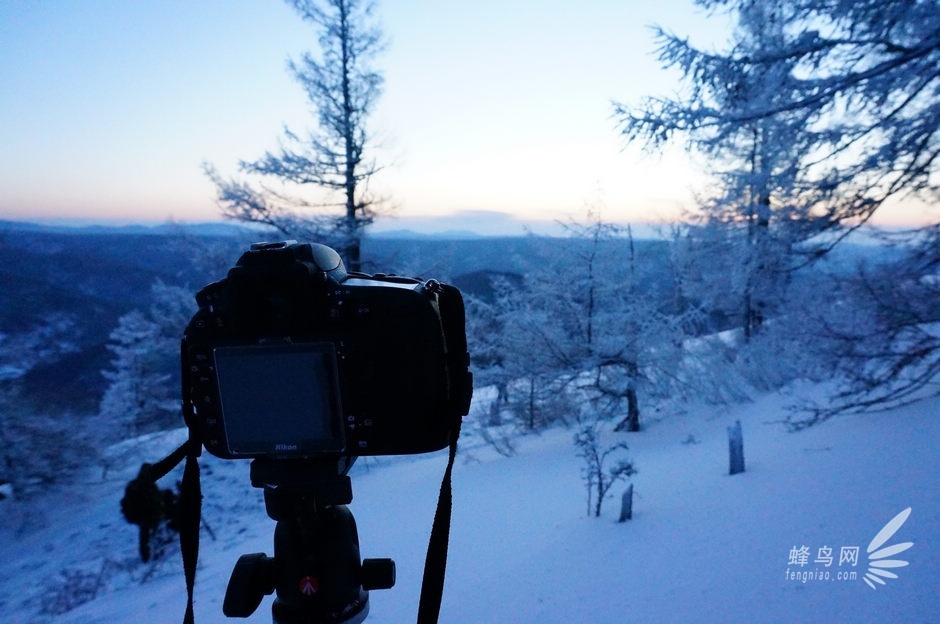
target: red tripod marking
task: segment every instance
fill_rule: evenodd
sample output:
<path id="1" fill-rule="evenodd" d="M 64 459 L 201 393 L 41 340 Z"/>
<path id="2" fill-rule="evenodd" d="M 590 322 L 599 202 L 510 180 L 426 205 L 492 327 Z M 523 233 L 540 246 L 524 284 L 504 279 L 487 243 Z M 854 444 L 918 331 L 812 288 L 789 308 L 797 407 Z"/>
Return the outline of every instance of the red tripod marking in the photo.
<path id="1" fill-rule="evenodd" d="M 299 588 L 301 593 L 307 596 L 311 596 L 317 593 L 319 589 L 319 584 L 316 578 L 311 576 L 307 576 L 300 579 Z"/>

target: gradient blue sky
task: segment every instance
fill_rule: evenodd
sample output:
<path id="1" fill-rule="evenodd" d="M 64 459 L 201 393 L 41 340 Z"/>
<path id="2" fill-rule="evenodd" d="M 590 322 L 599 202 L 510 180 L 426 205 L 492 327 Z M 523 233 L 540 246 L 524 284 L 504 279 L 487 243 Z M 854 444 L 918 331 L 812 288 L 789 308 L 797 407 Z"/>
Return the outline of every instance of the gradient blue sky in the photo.
<path id="1" fill-rule="evenodd" d="M 643 95 L 672 92 L 676 76 L 659 70 L 649 25 L 655 22 L 704 41 L 718 41 L 725 24 L 708 19 L 688 0 L 538 0 L 455 2 L 398 0 L 379 3 L 379 17 L 391 44 L 379 62 L 387 87 L 371 125 L 383 144 L 377 156 L 388 167 L 375 179 L 374 190 L 388 198 L 402 218 L 455 213 L 477 215 L 489 210 L 525 219 L 553 219 L 582 213 L 587 204 L 601 204 L 610 219 L 653 220 L 670 216 L 701 180 L 678 152 L 656 159 L 624 146 L 615 129 L 610 100 L 637 102 Z M 238 159 L 251 159 L 276 146 L 283 123 L 300 132 L 313 122 L 300 87 L 286 72 L 286 59 L 316 47 L 313 30 L 280 0 L 3 1 L 0 10 L 0 218 L 33 219 L 217 220 L 213 186 L 202 175 L 200 163 L 210 160 L 223 174 L 235 174 Z"/>

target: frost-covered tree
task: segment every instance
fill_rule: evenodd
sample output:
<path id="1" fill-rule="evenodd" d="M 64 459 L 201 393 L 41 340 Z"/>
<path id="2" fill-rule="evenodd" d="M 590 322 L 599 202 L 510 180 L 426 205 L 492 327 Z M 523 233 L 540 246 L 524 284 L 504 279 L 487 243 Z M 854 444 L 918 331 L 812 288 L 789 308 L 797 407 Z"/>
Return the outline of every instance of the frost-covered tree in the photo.
<path id="1" fill-rule="evenodd" d="M 101 400 L 99 412 L 104 422 L 119 424 L 117 431 L 121 434 L 137 434 L 178 424 L 179 385 L 174 375 L 178 367 L 180 337 L 195 308 L 192 295 L 186 288 L 167 285 L 158 280 L 152 287 L 153 302 L 148 312 L 134 310 L 120 317 L 117 327 L 111 332 L 108 348 L 113 354 L 111 368 L 101 372 L 110 383 Z"/>
<path id="2" fill-rule="evenodd" d="M 489 427 L 506 425 L 513 420 L 523 431 L 535 431 L 559 421 L 564 422 L 573 415 L 573 409 L 559 390 L 567 382 L 560 376 L 556 360 L 544 349 L 533 348 L 531 331 L 533 319 L 540 316 L 542 312 L 533 309 L 533 303 L 528 294 L 528 280 L 516 275 L 505 275 L 494 278 L 492 298 L 467 297 L 467 327 L 469 347 L 474 368 L 474 383 L 479 387 L 493 387 L 496 392 L 485 424 Z M 504 414 L 508 410 L 511 414 L 510 419 Z"/>
<path id="3" fill-rule="evenodd" d="M 122 429 L 129 434 L 134 435 L 153 430 L 168 422 L 177 405 L 169 389 L 170 375 L 159 365 L 160 359 L 155 347 L 159 341 L 159 327 L 140 311 L 134 310 L 120 317 L 116 328 L 111 332 L 108 348 L 114 355 L 110 369 L 101 372 L 110 384 L 102 397 L 99 412 L 106 421 L 120 424 Z"/>
<path id="4" fill-rule="evenodd" d="M 808 351 L 820 361 L 831 363 L 830 377 L 835 380 L 836 390 L 824 402 L 797 406 L 788 419 L 791 428 L 804 428 L 841 413 L 887 409 L 940 394 L 940 246 L 940 225 L 918 231 L 917 238 L 887 260 L 862 264 L 855 273 L 831 284 L 827 296 L 828 305 L 807 312 L 823 328 Z"/>
<path id="5" fill-rule="evenodd" d="M 812 149 L 813 136 L 804 131 L 814 116 L 801 109 L 782 115 L 751 118 L 751 110 L 787 107 L 796 96 L 796 61 L 784 55 L 790 40 L 785 28 L 792 16 L 787 5 L 777 6 L 758 0 L 739 3 L 735 8 L 737 23 L 726 53 L 697 51 L 685 41 L 660 31 L 660 57 L 665 66 L 678 66 L 687 84 L 686 98 L 648 99 L 638 109 L 618 108 L 624 133 L 630 140 L 641 139 L 652 149 L 679 134 L 689 150 L 702 156 L 715 182 L 691 215 L 687 230 L 700 267 L 715 267 L 693 295 L 711 310 L 720 310 L 738 322 L 746 341 L 782 306 L 791 269 L 805 263 L 800 257 L 814 252 L 808 241 L 832 225 L 825 215 L 815 213 L 801 187 L 800 168 L 805 154 Z M 776 59 L 773 63 L 758 64 L 751 59 Z"/>
<path id="6" fill-rule="evenodd" d="M 359 271 L 361 239 L 365 228 L 373 219 L 373 200 L 368 191 L 368 181 L 379 169 L 370 156 L 372 138 L 367 128 L 367 122 L 381 93 L 384 78 L 372 65 L 384 46 L 382 34 L 374 19 L 375 3 L 370 0 L 288 0 L 304 20 L 311 23 L 318 32 L 319 54 L 305 54 L 298 60 L 289 62 L 290 71 L 304 89 L 317 118 L 317 127 L 302 137 L 285 128 L 282 144 L 277 152 L 268 152 L 258 160 L 240 162 L 241 172 L 276 183 L 255 185 L 243 180 L 226 180 L 210 165 L 205 166 L 206 173 L 216 186 L 224 214 L 234 219 L 272 226 L 287 236 L 307 240 L 318 240 L 334 246 L 342 253 L 348 270 Z M 329 214 L 338 208 L 340 216 Z"/>
<path id="7" fill-rule="evenodd" d="M 496 396 L 490 407 L 489 425 L 501 425 L 501 406 L 507 399 L 506 387 L 511 374 L 507 368 L 506 335 L 505 300 L 500 292 L 492 298 L 470 295 L 465 296 L 468 347 L 471 354 L 474 373 L 474 382 L 477 387 L 496 387 Z M 504 290 L 498 287 L 498 291 Z"/>
<path id="8" fill-rule="evenodd" d="M 781 241 L 811 260 L 823 255 L 877 213 L 889 213 L 902 202 L 919 202 L 935 208 L 940 198 L 937 173 L 940 119 L 940 15 L 935 2 L 903 0 L 862 0 L 855 2 L 826 2 L 819 0 L 700 0 L 696 3 L 711 10 L 733 12 L 740 27 L 729 48 L 711 52 L 695 48 L 687 40 L 659 31 L 662 62 L 681 71 L 689 88 L 683 97 L 647 101 L 635 110 L 621 105 L 618 110 L 625 135 L 656 145 L 683 136 L 698 148 L 747 130 L 783 128 L 790 133 L 766 143 L 789 160 L 790 204 L 799 210 L 783 213 L 785 226 L 799 236 Z M 881 312 L 869 316 L 880 324 L 854 332 L 846 324 L 839 324 L 841 368 L 851 392 L 837 396 L 841 409 L 869 408 L 872 389 L 882 394 L 876 405 L 886 405 L 886 397 L 905 394 L 905 377 L 920 378 L 940 359 L 940 340 L 911 340 L 909 314 L 901 313 L 912 290 L 934 310 L 937 295 L 929 289 L 934 269 L 919 259 L 936 255 L 935 222 L 906 242 L 905 260 L 890 270 L 908 278 L 894 281 L 889 274 L 855 283 L 861 289 L 842 298 Z M 751 15 L 766 15 L 768 27 L 753 29 L 758 45 L 741 45 L 741 26 Z M 741 76 L 754 76 L 757 88 L 739 103 L 717 95 L 736 91 Z M 922 314 L 918 332 L 934 319 Z M 895 337 L 875 347 L 872 337 Z M 749 176 L 748 167 L 732 168 Z M 891 288 L 899 288 L 896 298 L 889 295 Z M 850 393 L 861 393 L 854 402 Z"/>
<path id="9" fill-rule="evenodd" d="M 748 29 L 759 38 L 745 46 L 739 36 L 726 51 L 699 50 L 683 38 L 659 30 L 660 57 L 665 66 L 679 68 L 687 82 L 687 97 L 648 100 L 638 109 L 618 106 L 622 128 L 628 138 L 642 138 L 655 146 L 679 136 L 691 137 L 695 145 L 765 123 L 797 130 L 790 144 L 782 145 L 780 139 L 771 140 L 772 149 L 790 149 L 792 179 L 800 204 L 809 208 L 804 214 L 814 233 L 831 232 L 819 254 L 843 238 L 852 229 L 865 222 L 891 198 L 918 195 L 929 203 L 938 201 L 937 168 L 940 73 L 940 14 L 934 2 L 903 0 L 862 0 L 854 2 L 831 2 L 820 0 L 696 0 L 703 8 L 733 11 L 742 27 L 754 15 L 775 21 L 776 27 Z M 750 92 L 736 104 L 717 95 L 736 90 L 744 76 L 764 83 L 755 96 Z"/>
<path id="10" fill-rule="evenodd" d="M 617 430 L 639 431 L 641 406 L 644 400 L 651 403 L 668 395 L 678 385 L 683 335 L 683 319 L 672 313 L 653 287 L 652 280 L 639 269 L 634 241 L 630 231 L 602 221 L 598 215 L 589 212 L 587 221 L 568 223 L 570 237 L 564 244 L 565 253 L 555 253 L 553 259 L 526 276 L 525 288 L 513 313 L 513 332 L 521 343 L 515 352 L 521 367 L 529 366 L 550 383 L 552 397 L 567 396 L 577 408 L 574 418 L 601 419 L 617 423 Z"/>

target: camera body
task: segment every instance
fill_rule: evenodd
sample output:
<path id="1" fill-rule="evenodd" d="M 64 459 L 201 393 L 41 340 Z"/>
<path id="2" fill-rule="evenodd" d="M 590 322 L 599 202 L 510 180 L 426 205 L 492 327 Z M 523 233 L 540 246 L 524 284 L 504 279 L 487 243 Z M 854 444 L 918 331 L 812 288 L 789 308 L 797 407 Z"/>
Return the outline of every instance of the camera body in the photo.
<path id="1" fill-rule="evenodd" d="M 221 458 L 309 459 L 423 453 L 447 447 L 459 429 L 460 418 L 468 412 L 472 389 L 462 296 L 456 288 L 435 282 L 381 275 L 347 274 L 338 253 L 325 245 L 288 242 L 251 245 L 224 279 L 206 286 L 196 296 L 199 309 L 187 325 L 181 345 L 182 395 L 187 424 L 210 453 Z"/>

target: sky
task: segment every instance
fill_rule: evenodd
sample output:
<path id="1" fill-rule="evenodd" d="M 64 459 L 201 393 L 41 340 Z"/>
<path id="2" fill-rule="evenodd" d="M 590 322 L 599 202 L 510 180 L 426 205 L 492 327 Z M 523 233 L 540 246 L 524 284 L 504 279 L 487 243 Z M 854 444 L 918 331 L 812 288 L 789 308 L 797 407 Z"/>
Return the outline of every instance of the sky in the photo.
<path id="1" fill-rule="evenodd" d="M 655 23 L 704 47 L 722 47 L 732 27 L 727 16 L 708 14 L 691 0 L 479 0 L 473 3 L 398 0 L 379 3 L 377 16 L 390 45 L 377 61 L 386 86 L 368 126 L 377 139 L 373 153 L 382 169 L 369 188 L 386 201 L 378 229 L 436 229 L 447 214 L 449 226 L 491 234 L 517 231 L 521 225 L 583 217 L 589 207 L 610 221 L 659 223 L 675 219 L 709 181 L 678 146 L 655 156 L 625 142 L 617 130 L 613 101 L 635 106 L 646 96 L 672 96 L 679 87 L 679 74 L 661 69 L 651 28 Z M 195 222 L 221 219 L 215 189 L 203 173 L 202 163 L 210 163 L 225 177 L 235 177 L 239 160 L 253 160 L 276 148 L 285 126 L 302 136 L 316 121 L 302 89 L 287 72 L 287 60 L 316 49 L 316 31 L 281 0 L 43 0 L 2 0 L 0 14 L 0 219 L 44 221 Z M 914 223 L 928 220 L 929 207 L 902 204 L 884 212 L 893 220 Z"/>
<path id="2" fill-rule="evenodd" d="M 379 144 L 375 154 L 384 168 L 371 185 L 400 219 L 455 214 L 478 219 L 554 219 L 583 214 L 588 206 L 601 209 L 606 218 L 643 221 L 669 218 L 702 180 L 679 153 L 651 156 L 625 144 L 617 132 L 612 100 L 636 104 L 644 95 L 670 93 L 677 78 L 659 69 L 650 25 L 657 22 L 678 32 L 721 37 L 720 21 L 711 24 L 691 0 L 665 0 L 655 3 L 632 0 L 483 0 L 473 3 L 400 0 L 379 3 L 378 17 L 390 44 L 377 63 L 387 85 L 369 125 Z M 196 221 L 219 219 L 214 188 L 202 173 L 202 162 L 210 162 L 225 176 L 235 175 L 239 159 L 251 160 L 276 147 L 284 126 L 303 133 L 315 122 L 300 86 L 287 74 L 286 61 L 316 47 L 314 30 L 280 0 L 49 1 L 5 0 L 0 9 L 0 219 L 115 219 L 129 221 Z"/>

